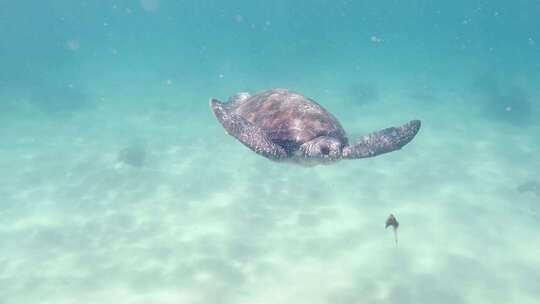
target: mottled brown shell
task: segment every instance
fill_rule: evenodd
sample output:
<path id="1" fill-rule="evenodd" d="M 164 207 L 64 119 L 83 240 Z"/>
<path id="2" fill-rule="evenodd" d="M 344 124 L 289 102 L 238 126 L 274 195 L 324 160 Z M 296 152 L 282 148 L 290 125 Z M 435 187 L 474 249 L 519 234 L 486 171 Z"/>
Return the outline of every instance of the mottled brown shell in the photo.
<path id="1" fill-rule="evenodd" d="M 252 96 L 237 105 L 233 111 L 246 119 L 253 124 L 264 130 L 268 137 L 274 142 L 279 144 L 286 149 L 290 151 L 295 149 L 302 144 L 319 136 L 329 136 L 340 140 L 344 145 L 347 144 L 347 139 L 344 131 L 341 125 L 335 117 L 315 101 L 292 91 L 285 89 L 271 89 Z"/>

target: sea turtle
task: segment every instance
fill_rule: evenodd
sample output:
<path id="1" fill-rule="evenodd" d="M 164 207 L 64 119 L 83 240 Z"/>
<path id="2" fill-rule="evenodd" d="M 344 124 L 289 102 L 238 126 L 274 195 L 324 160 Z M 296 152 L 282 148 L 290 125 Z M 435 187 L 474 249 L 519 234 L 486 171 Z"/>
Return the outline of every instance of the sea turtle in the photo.
<path id="1" fill-rule="evenodd" d="M 341 125 L 335 117 L 314 100 L 287 89 L 276 88 L 260 92 L 252 96 L 246 92 L 242 92 L 232 95 L 226 104 L 214 98 L 210 100 L 210 106 L 217 119 L 223 126 L 228 134 L 234 137 L 255 152 L 267 158 L 277 161 L 290 161 L 311 165 L 331 163 L 341 159 L 355 159 L 375 156 L 400 149 L 412 140 L 417 133 L 421 124 L 419 120 L 413 120 L 399 127 L 392 127 L 376 132 L 365 135 L 353 144 L 349 145 L 345 132 Z"/>

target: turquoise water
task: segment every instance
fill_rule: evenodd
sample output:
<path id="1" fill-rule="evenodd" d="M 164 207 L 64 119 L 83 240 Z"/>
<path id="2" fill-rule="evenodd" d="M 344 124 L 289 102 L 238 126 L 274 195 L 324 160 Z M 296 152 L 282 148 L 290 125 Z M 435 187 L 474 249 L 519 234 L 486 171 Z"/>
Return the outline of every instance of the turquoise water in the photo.
<path id="1" fill-rule="evenodd" d="M 539 303 L 540 295 L 539 211 L 540 207 L 540 87 L 540 2 L 531 0 L 509 1 L 216 1 L 131 0 L 127 1 L 0 1 L 0 303 L 339 303 Z M 362 160 L 344 160 L 330 166 L 305 167 L 272 162 L 250 151 L 224 132 L 207 105 L 210 98 L 224 99 L 239 91 L 255 92 L 274 87 L 290 88 L 316 100 L 339 119 L 351 140 L 363 134 L 419 118 L 424 125 L 415 139 L 400 151 Z M 383 228 L 390 213 L 399 220 L 397 247 L 392 230 Z"/>

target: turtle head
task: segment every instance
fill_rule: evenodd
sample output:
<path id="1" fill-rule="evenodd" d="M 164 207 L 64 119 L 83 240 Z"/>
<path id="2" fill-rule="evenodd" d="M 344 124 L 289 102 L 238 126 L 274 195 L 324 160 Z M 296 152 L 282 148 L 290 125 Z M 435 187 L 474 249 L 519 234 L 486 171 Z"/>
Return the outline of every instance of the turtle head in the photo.
<path id="1" fill-rule="evenodd" d="M 308 159 L 312 161 L 316 161 L 322 163 L 327 163 L 334 162 L 340 159 L 342 155 L 342 151 L 343 143 L 338 139 L 333 137 L 325 136 L 319 136 L 301 145 L 299 149 L 301 156 Z"/>

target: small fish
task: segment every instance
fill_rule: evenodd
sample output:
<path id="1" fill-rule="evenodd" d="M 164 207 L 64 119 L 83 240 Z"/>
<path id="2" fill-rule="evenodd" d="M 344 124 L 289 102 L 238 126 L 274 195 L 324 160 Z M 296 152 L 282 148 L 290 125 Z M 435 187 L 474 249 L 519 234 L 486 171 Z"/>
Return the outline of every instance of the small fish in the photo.
<path id="1" fill-rule="evenodd" d="M 391 226 L 393 227 L 395 239 L 396 245 L 397 247 L 398 239 L 397 234 L 397 230 L 399 226 L 399 222 L 397 220 L 393 215 L 394 214 L 390 214 L 390 215 L 386 221 L 385 228 L 385 229 Z"/>

